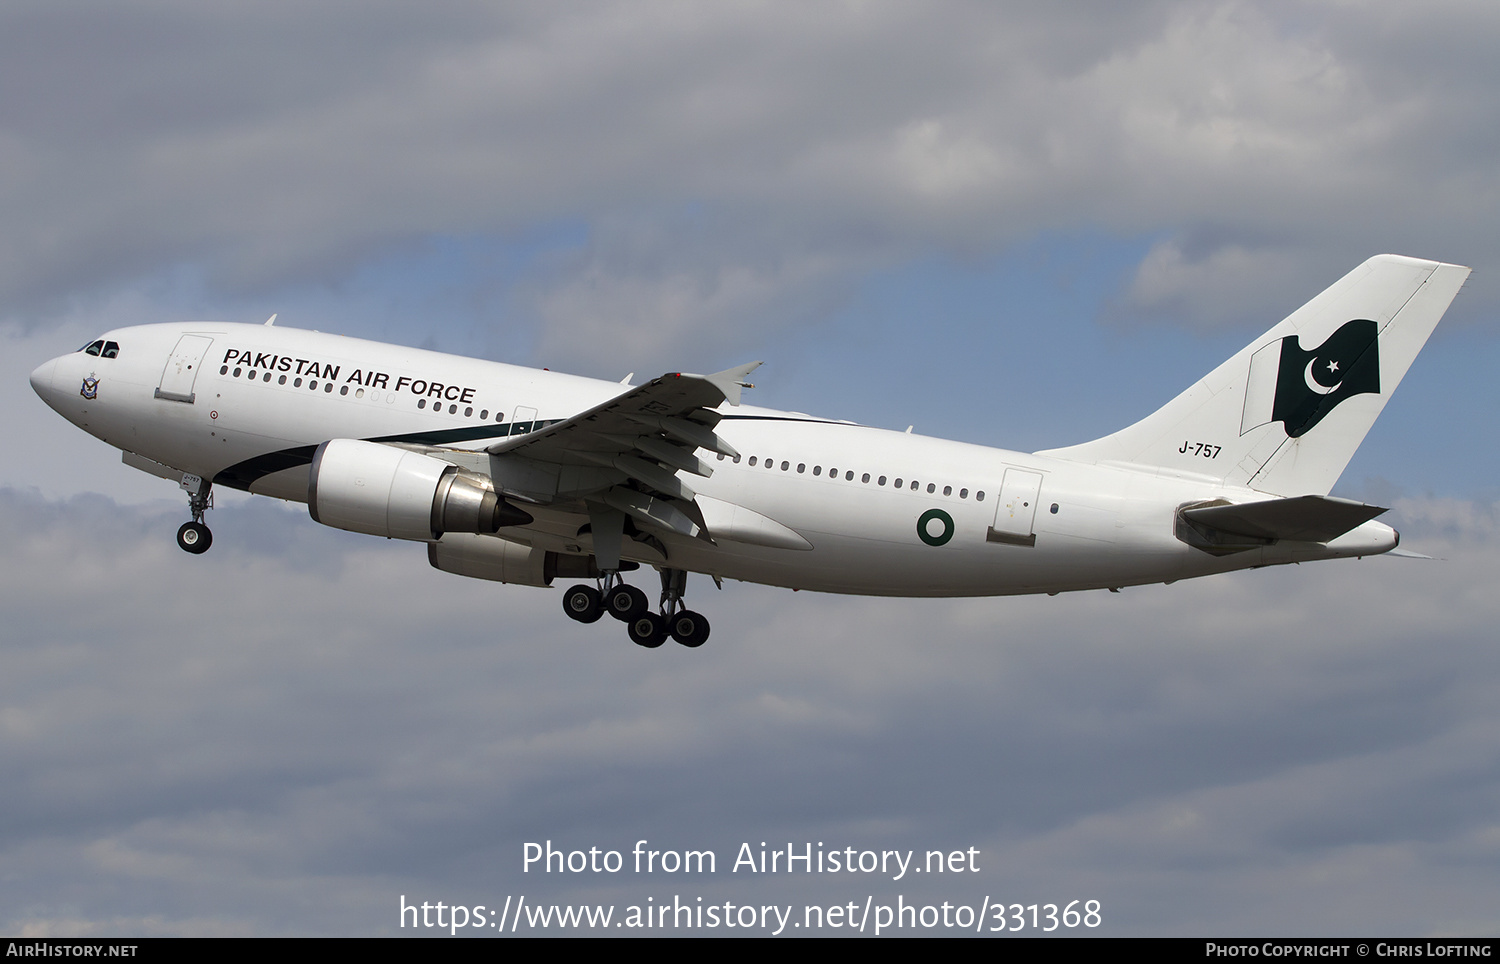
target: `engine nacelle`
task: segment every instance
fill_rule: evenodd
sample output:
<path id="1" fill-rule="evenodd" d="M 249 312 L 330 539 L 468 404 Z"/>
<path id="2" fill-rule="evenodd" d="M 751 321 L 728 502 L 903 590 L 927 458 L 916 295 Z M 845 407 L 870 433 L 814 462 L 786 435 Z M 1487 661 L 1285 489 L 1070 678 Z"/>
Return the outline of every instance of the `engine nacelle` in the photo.
<path id="1" fill-rule="evenodd" d="M 456 465 L 428 456 L 382 444 L 351 439 L 334 439 L 319 445 L 311 466 L 308 499 L 309 513 L 316 522 L 346 530 L 400 539 L 431 541 L 446 532 L 494 533 L 503 525 L 525 525 L 533 517 L 506 502 L 495 491 L 489 479 L 462 473 Z"/>
<path id="2" fill-rule="evenodd" d="M 593 578 L 600 574 L 592 557 L 564 555 L 539 549 L 491 536 L 453 532 L 428 545 L 428 559 L 433 568 L 461 575 L 506 583 L 542 587 L 549 586 L 558 575 L 567 578 Z"/>

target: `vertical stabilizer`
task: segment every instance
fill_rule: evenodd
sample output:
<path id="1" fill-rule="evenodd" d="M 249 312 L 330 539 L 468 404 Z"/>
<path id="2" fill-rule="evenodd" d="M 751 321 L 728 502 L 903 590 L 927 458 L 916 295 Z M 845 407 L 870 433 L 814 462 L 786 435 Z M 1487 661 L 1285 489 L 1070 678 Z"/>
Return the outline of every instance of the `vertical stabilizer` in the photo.
<path id="1" fill-rule="evenodd" d="M 1123 463 L 1203 475 L 1278 495 L 1327 494 L 1469 274 L 1467 267 L 1381 254 L 1365 262 L 1156 412 L 1125 429 L 1095 441 L 1037 454 L 1092 463 Z"/>

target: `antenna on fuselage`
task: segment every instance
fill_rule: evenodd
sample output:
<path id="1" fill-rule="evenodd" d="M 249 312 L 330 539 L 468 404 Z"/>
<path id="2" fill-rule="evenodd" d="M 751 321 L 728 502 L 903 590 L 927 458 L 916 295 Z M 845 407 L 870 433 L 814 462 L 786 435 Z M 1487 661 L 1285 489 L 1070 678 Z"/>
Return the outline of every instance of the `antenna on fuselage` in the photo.
<path id="1" fill-rule="evenodd" d="M 273 326 L 275 321 L 277 317 L 277 314 L 273 314 L 264 324 L 266 326 Z"/>

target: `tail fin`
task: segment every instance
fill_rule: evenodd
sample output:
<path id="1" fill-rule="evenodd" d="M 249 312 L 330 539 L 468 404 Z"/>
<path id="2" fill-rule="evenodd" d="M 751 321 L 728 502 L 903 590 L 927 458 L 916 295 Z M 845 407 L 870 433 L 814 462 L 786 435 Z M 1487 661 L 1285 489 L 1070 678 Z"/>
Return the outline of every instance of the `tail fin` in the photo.
<path id="1" fill-rule="evenodd" d="M 1470 268 L 1382 254 L 1366 261 L 1152 415 L 1114 434 L 1084 444 L 1037 453 L 1081 462 L 1134 464 L 1196 474 L 1278 495 L 1327 494 L 1469 274 Z"/>

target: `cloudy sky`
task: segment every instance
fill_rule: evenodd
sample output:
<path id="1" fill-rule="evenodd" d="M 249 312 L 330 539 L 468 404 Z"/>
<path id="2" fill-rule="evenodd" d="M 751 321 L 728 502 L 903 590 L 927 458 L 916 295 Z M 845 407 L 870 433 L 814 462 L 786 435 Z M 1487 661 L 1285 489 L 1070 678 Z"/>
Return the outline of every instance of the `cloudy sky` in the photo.
<path id="1" fill-rule="evenodd" d="M 495 907 L 524 894 L 529 901 L 764 903 L 1101 901 L 1104 934 L 1492 934 L 1500 933 L 1500 612 L 1495 370 L 1500 361 L 1499 7 L 1475 3 L 797 4 L 17 3 L 0 6 L 0 395 L 8 455 L 0 469 L 4 673 L 0 681 L 0 932 L 34 934 L 399 934 L 399 898 Z M 185 500 L 45 409 L 24 378 L 41 361 L 121 325 L 205 318 L 314 328 L 616 379 L 764 359 L 753 402 L 1029 451 L 1097 437 L 1147 413 L 1368 256 L 1385 251 L 1470 264 L 1476 271 L 1334 492 L 1395 506 L 1389 518 L 1432 563 L 1387 558 L 1293 567 L 1106 594 L 963 601 L 870 600 L 692 583 L 715 634 L 703 650 L 637 650 L 617 630 L 564 620 L 557 593 L 474 582 L 431 571 L 421 550 L 317 527 L 301 508 L 221 492 L 212 553 L 191 558 L 172 545 Z M 728 873 L 740 842 L 881 850 L 978 849 L 980 872 L 939 878 Z M 549 839 L 565 849 L 714 849 L 716 875 L 524 874 L 522 845 Z"/>

